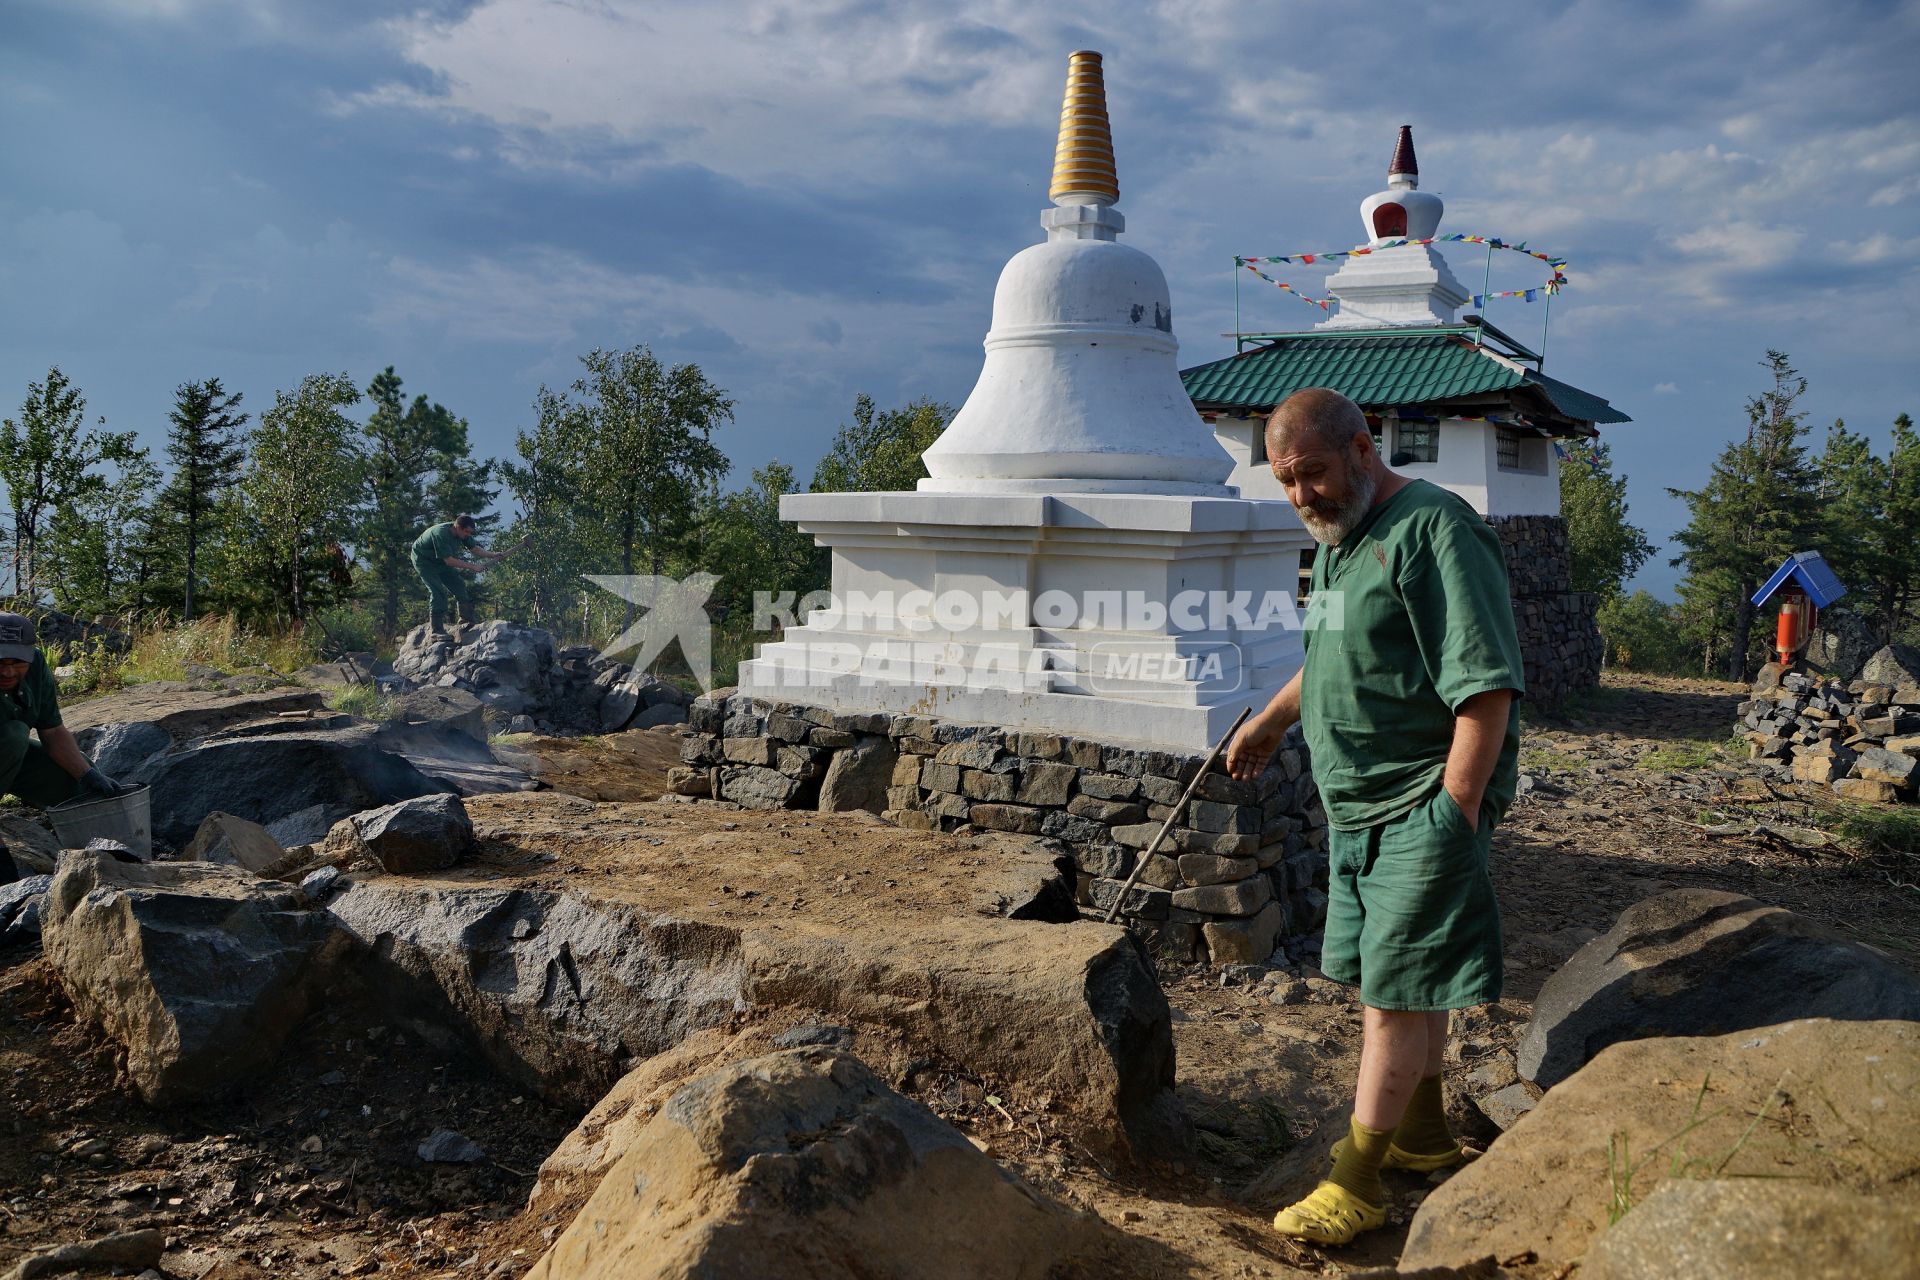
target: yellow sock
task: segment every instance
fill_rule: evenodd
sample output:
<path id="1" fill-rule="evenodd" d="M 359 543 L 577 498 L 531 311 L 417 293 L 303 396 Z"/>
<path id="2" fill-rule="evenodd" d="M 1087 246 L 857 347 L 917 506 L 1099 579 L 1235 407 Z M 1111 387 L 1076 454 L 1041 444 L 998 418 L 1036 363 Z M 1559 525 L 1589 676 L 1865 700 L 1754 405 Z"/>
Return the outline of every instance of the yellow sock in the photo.
<path id="1" fill-rule="evenodd" d="M 1370 1205 L 1384 1206 L 1387 1196 L 1378 1175 L 1392 1139 L 1392 1133 L 1365 1127 L 1354 1117 L 1350 1122 L 1350 1139 L 1333 1166 L 1329 1179 Z"/>
<path id="2" fill-rule="evenodd" d="M 1402 1119 L 1393 1134 L 1393 1143 L 1403 1151 L 1418 1155 L 1435 1155 L 1452 1151 L 1457 1145 L 1446 1120 L 1441 1077 L 1437 1075 L 1421 1079 L 1412 1095 Z"/>

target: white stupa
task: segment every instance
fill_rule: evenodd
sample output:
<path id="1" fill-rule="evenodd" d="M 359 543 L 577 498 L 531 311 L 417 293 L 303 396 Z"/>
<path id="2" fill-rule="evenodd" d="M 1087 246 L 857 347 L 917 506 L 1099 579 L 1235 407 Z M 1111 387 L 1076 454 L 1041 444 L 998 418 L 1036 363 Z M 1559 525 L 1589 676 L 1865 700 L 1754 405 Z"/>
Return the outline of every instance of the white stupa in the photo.
<path id="1" fill-rule="evenodd" d="M 1327 282 L 1328 291 L 1340 304 L 1335 314 L 1315 327 L 1321 329 L 1372 329 L 1387 326 L 1429 326 L 1454 324 L 1456 311 L 1468 301 L 1468 292 L 1453 275 L 1442 255 L 1431 245 L 1378 246 L 1400 239 L 1424 240 L 1435 236 L 1445 207 L 1439 196 L 1418 190 L 1419 178 L 1410 125 L 1401 125 L 1388 176 L 1388 189 L 1365 198 L 1359 210 L 1372 253 L 1347 258 L 1344 265 Z"/>
<path id="2" fill-rule="evenodd" d="M 832 550 L 833 610 L 817 614 L 740 666 L 741 692 L 832 709 L 892 711 L 1190 750 L 1208 748 L 1245 704 L 1263 702 L 1298 669 L 1303 648 L 1292 616 L 1261 615 L 1262 603 L 1297 584 L 1299 553 L 1310 541 L 1287 502 L 1242 500 L 1225 482 L 1234 464 L 1196 412 L 1179 379 L 1168 286 L 1153 258 L 1116 240 L 1123 228 L 1099 53 L 1071 54 L 1044 242 L 1016 254 L 998 280 L 983 372 L 962 410 L 924 457 L 930 474 L 913 493 L 787 494 L 780 512 Z"/>

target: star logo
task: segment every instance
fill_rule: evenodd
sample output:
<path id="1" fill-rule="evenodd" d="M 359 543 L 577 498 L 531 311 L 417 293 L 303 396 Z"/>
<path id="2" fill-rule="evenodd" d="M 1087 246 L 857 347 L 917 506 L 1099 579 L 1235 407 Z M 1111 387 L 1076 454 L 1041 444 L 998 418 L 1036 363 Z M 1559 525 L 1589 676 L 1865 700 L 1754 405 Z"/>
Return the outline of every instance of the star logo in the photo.
<path id="1" fill-rule="evenodd" d="M 644 669 L 675 640 L 703 691 L 712 690 L 711 624 L 703 606 L 720 579 L 711 573 L 697 572 L 682 580 L 653 575 L 583 575 L 591 582 L 648 611 L 607 645 L 600 656 L 607 659 L 634 649 L 631 664 L 636 671 Z"/>

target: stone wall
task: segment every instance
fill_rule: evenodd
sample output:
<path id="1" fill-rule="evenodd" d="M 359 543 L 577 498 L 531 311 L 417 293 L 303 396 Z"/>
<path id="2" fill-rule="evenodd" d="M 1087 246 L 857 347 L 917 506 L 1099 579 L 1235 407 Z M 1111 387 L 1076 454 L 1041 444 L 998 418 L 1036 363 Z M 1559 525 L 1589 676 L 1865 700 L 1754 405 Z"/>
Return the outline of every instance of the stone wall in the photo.
<path id="1" fill-rule="evenodd" d="M 1605 649 L 1597 624 L 1597 596 L 1572 590 L 1570 548 L 1565 520 L 1560 516 L 1525 515 L 1488 518 L 1500 539 L 1506 559 L 1516 623 L 1522 653 L 1528 700 L 1545 708 L 1557 708 L 1571 694 L 1597 686 Z"/>
<path id="2" fill-rule="evenodd" d="M 1844 799 L 1881 803 L 1914 801 L 1920 778 L 1920 653 L 1890 645 L 1864 663 L 1862 678 L 1844 682 L 1798 671 L 1782 672 L 1777 663 L 1764 667 L 1747 700 L 1738 709 L 1751 760 L 1778 779 L 1827 786 Z"/>
<path id="3" fill-rule="evenodd" d="M 1054 842 L 1075 861 L 1081 906 L 1104 913 L 1202 762 L 1202 756 L 883 713 L 847 713 L 780 703 L 719 691 L 693 703 L 673 791 L 759 809 L 869 810 L 906 829 L 954 831 L 965 828 L 1011 832 Z M 1283 940 L 1316 934 L 1325 917 L 1327 872 L 1325 815 L 1296 729 L 1261 779 L 1236 782 L 1217 764 L 1123 903 L 1122 916 L 1162 953 L 1178 960 L 1221 964 L 1266 961 Z"/>

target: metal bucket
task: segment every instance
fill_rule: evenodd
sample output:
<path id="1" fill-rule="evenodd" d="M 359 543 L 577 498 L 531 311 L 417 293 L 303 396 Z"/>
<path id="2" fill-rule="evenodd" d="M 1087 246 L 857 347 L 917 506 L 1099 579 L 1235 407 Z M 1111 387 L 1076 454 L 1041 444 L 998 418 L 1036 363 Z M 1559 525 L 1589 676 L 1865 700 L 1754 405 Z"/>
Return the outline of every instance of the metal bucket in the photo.
<path id="1" fill-rule="evenodd" d="M 48 809 L 46 814 L 63 848 L 83 848 L 90 839 L 103 838 L 119 841 L 144 859 L 152 857 L 152 837 L 149 786 L 141 785 L 124 795 L 76 799 Z"/>

